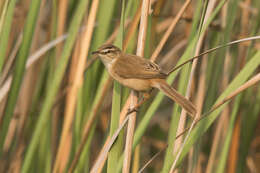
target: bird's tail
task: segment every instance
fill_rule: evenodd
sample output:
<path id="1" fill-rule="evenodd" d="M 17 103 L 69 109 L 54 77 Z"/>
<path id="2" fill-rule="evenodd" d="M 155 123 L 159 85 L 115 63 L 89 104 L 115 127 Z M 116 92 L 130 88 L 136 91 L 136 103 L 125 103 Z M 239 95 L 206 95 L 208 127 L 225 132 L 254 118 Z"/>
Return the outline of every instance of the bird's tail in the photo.
<path id="1" fill-rule="evenodd" d="M 155 80 L 154 84 L 153 82 L 153 87 L 157 88 L 163 92 L 166 95 L 174 101 L 185 109 L 190 115 L 195 116 L 197 111 L 195 107 L 192 102 L 187 99 L 176 91 L 176 90 L 166 83 L 166 81 L 162 79 L 157 79 L 159 80 Z"/>

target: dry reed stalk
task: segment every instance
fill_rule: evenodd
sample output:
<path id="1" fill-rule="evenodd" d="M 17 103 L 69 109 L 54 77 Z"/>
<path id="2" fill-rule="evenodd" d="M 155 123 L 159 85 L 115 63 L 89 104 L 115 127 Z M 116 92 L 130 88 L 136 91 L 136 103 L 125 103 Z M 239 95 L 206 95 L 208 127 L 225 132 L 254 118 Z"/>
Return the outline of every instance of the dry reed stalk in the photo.
<path id="1" fill-rule="evenodd" d="M 76 103 L 77 98 L 78 94 L 78 89 L 81 87 L 83 79 L 83 75 L 85 67 L 86 59 L 90 46 L 90 44 L 95 24 L 95 20 L 97 12 L 99 1 L 100 0 L 94 0 L 92 3 L 86 26 L 86 30 L 83 35 L 81 42 L 81 46 L 82 48 L 80 51 L 79 57 L 73 57 L 75 58 L 79 58 L 78 60 L 74 60 L 78 62 L 73 65 L 77 66 L 71 71 L 71 75 L 74 76 L 71 87 L 69 90 L 68 94 L 66 107 L 65 112 L 65 119 L 64 123 L 60 142 L 60 146 L 58 148 L 57 158 L 56 159 L 54 168 L 54 172 L 64 172 L 65 169 L 68 161 L 71 147 L 71 141 L 72 137 L 71 130 L 70 130 L 73 122 Z"/>
<path id="2" fill-rule="evenodd" d="M 138 8 L 136 14 L 135 12 L 135 16 L 134 16 L 132 21 L 131 22 L 130 27 L 123 42 L 123 49 L 121 50 L 125 51 L 127 46 L 129 43 L 131 39 L 132 37 L 133 39 L 133 34 L 134 34 L 138 25 L 140 19 L 142 6 L 142 5 L 141 1 L 140 4 Z"/>
<path id="3" fill-rule="evenodd" d="M 76 167 L 78 161 L 82 152 L 86 142 L 87 142 L 88 136 L 94 122 L 97 118 L 98 113 L 101 106 L 102 106 L 103 100 L 104 99 L 100 99 L 96 105 L 95 106 L 87 121 L 87 122 L 83 129 L 83 136 L 78 149 L 75 155 L 71 165 L 68 172 L 72 173 Z M 110 87 L 112 83 L 112 78 L 109 78 L 104 85 L 104 86 L 102 89 L 102 94 L 101 98 L 104 98 L 106 96 L 107 92 Z M 105 143 L 104 145 L 105 145 L 109 142 L 108 138 Z M 101 161 L 102 165 L 104 165 L 103 161 L 102 163 Z M 102 149 L 101 152 L 105 150 L 103 149 Z M 105 148 L 105 146 L 102 147 Z"/>
<path id="4" fill-rule="evenodd" d="M 97 119 L 98 115 L 98 111 L 100 108 L 104 100 L 103 98 L 105 97 L 108 92 L 107 92 L 110 87 L 111 81 L 112 83 L 112 79 L 110 76 L 105 83 L 104 87 L 102 89 L 101 94 L 102 92 L 100 99 L 93 109 L 92 113 L 88 116 L 90 117 L 86 124 L 84 125 L 82 139 L 80 143 L 79 147 L 76 153 L 71 165 L 69 169 L 69 172 L 73 172 L 76 166 L 83 149 L 88 137 L 88 135 L 92 126 L 94 121 Z M 106 44 L 110 43 L 114 41 L 118 33 L 119 29 L 119 27 L 118 26 L 108 39 L 105 44 Z M 124 27 L 126 27 L 128 26 L 130 21 L 128 20 L 127 20 Z M 90 67 L 91 64 L 87 63 L 85 67 L 86 68 Z M 101 151 L 100 155 L 102 155 L 102 152 L 105 152 L 105 146 L 103 146 L 104 150 Z M 104 162 L 98 162 L 101 163 L 100 167 L 102 167 L 105 166 L 101 164 Z M 89 61 L 93 62 L 91 58 Z M 107 142 L 110 140 L 108 139 L 105 141 Z M 99 155 L 97 159 L 98 161 L 99 159 Z M 104 156 L 107 157 L 107 156 L 108 155 Z M 99 169 L 102 170 L 101 168 Z"/>
<path id="5" fill-rule="evenodd" d="M 205 97 L 206 87 L 206 77 L 207 61 L 208 63 L 207 57 L 203 59 L 202 60 L 202 64 L 200 70 L 200 77 L 198 83 L 198 89 L 196 97 L 196 102 L 198 114 L 201 115 L 204 101 Z M 200 159 L 197 160 L 197 164 L 194 164 L 193 161 L 194 148 L 192 148 L 188 155 L 189 161 L 188 166 L 189 164 L 188 169 L 192 172 L 198 169 L 199 170 L 200 170 L 199 167 L 201 165 L 200 161 L 202 160 Z"/>
<path id="6" fill-rule="evenodd" d="M 90 173 L 97 173 L 99 169 L 100 170 L 103 170 L 100 168 L 103 168 L 104 164 L 103 164 L 107 158 L 108 152 L 109 152 L 111 148 L 118 136 L 123 127 L 125 126 L 129 119 L 129 116 L 127 116 L 124 120 L 119 126 L 117 130 L 115 132 L 111 137 L 109 140 L 109 137 L 106 141 L 106 144 L 108 140 L 108 144 L 104 147 L 102 148 L 103 152 L 100 153 L 98 158 L 97 158 L 95 163 L 93 167 L 91 168 Z M 71 173 L 73 172 L 68 172 Z"/>
<path id="7" fill-rule="evenodd" d="M 65 31 L 67 15 L 68 11 L 67 13 L 68 4 L 68 0 L 59 0 L 58 3 L 58 11 L 57 28 L 57 37 L 59 37 L 63 35 Z M 57 46 L 56 50 L 57 50 L 56 56 L 57 60 L 60 56 L 60 55 L 62 48 L 63 44 L 61 44 Z"/>
<path id="8" fill-rule="evenodd" d="M 190 133 L 197 120 L 200 116 L 200 113 L 197 113 L 192 123 L 188 133 L 184 140 L 185 141 L 181 144 L 182 139 L 181 138 L 177 138 L 179 139 L 175 141 L 174 148 L 174 153 L 177 153 L 176 157 L 171 167 L 170 173 L 171 172 L 175 171 L 174 170 L 181 153 L 185 143 L 189 135 L 189 131 Z M 198 61 L 198 59 L 197 59 L 193 61 L 192 65 L 189 79 L 188 84 L 186 91 L 186 94 L 185 94 L 187 98 L 190 98 L 191 94 L 191 86 L 194 76 Z M 186 112 L 183 108 L 181 112 L 181 117 L 177 132 L 177 134 L 183 131 L 184 131 L 184 127 L 186 120 Z M 202 26 L 205 24 L 213 10 L 216 0 L 214 0 L 209 2 L 205 16 L 204 20 L 203 21 Z M 202 35 L 201 35 L 198 41 L 195 52 L 195 56 L 198 55 L 202 45 L 205 35 L 206 34 Z"/>
<path id="9" fill-rule="evenodd" d="M 230 145 L 231 146 L 229 151 L 227 167 L 227 172 L 230 173 L 236 173 L 237 162 L 239 154 L 240 139 L 241 125 L 241 115 L 238 115 L 236 121 L 235 120 L 235 125 L 233 130 L 232 137 Z"/>
<path id="10" fill-rule="evenodd" d="M 126 142 L 124 154 L 123 168 L 122 171 L 124 173 L 128 173 L 130 170 L 131 157 L 132 151 L 132 147 L 134 135 L 136 118 L 136 112 L 134 112 L 129 115 L 130 116 L 128 124 L 127 132 L 126 137 Z M 144 55 L 145 42 L 146 38 L 147 31 L 148 17 L 150 5 L 150 0 L 144 0 L 142 4 L 141 16 L 140 23 L 139 33 L 138 37 L 137 50 L 137 55 L 143 57 Z M 131 91 L 130 98 L 131 96 L 130 109 L 133 109 L 138 102 L 138 93 L 135 91 Z"/>
<path id="11" fill-rule="evenodd" d="M 183 14 L 188 5 L 190 4 L 191 0 L 187 0 L 178 13 L 174 19 L 173 19 L 171 24 L 165 33 L 157 46 L 150 59 L 152 60 L 150 61 L 155 61 L 162 49 L 168 39 L 170 35 L 173 31 L 177 23 L 181 18 L 181 17 Z"/>

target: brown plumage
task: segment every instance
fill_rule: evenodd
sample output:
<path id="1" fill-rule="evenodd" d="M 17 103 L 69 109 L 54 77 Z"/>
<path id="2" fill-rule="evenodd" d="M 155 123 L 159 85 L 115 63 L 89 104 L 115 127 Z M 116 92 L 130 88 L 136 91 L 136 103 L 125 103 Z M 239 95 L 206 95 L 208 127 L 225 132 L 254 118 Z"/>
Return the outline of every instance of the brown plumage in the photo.
<path id="1" fill-rule="evenodd" d="M 149 79 L 158 78 L 165 79 L 167 76 L 167 74 L 163 72 L 159 65 L 156 64 L 144 58 L 138 56 L 126 54 L 122 57 L 117 59 L 114 65 L 113 66 L 115 70 L 115 71 L 119 76 L 127 79 L 131 78 L 144 79 Z M 136 69 L 140 69 L 141 70 L 136 70 Z"/>
<path id="2" fill-rule="evenodd" d="M 113 45 L 109 44 L 100 47 L 97 51 L 93 52 L 93 54 L 98 54 L 106 67 L 110 75 L 116 80 L 120 83 L 124 85 L 137 91 L 145 92 L 151 90 L 152 88 L 156 88 L 162 91 L 163 93 L 183 107 L 189 114 L 194 115 L 196 114 L 196 109 L 194 105 L 187 99 L 176 91 L 176 90 L 166 83 L 165 79 L 166 79 L 167 75 L 161 68 L 159 65 L 144 58 L 135 55 L 131 55 L 122 53 L 120 49 Z"/>

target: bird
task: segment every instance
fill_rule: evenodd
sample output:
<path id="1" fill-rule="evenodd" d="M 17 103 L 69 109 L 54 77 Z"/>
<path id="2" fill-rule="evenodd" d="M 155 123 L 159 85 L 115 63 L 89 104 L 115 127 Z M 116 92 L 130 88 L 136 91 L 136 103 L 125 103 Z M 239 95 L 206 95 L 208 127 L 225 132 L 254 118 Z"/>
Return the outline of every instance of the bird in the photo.
<path id="1" fill-rule="evenodd" d="M 139 92 L 146 93 L 146 97 L 150 91 L 154 88 L 156 88 L 163 92 L 163 93 L 182 107 L 192 116 L 196 115 L 197 110 L 193 103 L 179 93 L 172 87 L 166 82 L 166 77 L 167 79 L 168 74 L 162 70 L 162 68 L 157 64 L 149 60 L 139 56 L 131 54 L 126 54 L 119 48 L 111 44 L 104 44 L 91 54 L 97 55 L 101 60 L 106 68 L 111 77 L 117 81 L 121 84 L 129 88 Z M 138 108 L 141 104 L 136 104 L 138 105 L 134 108 Z"/>

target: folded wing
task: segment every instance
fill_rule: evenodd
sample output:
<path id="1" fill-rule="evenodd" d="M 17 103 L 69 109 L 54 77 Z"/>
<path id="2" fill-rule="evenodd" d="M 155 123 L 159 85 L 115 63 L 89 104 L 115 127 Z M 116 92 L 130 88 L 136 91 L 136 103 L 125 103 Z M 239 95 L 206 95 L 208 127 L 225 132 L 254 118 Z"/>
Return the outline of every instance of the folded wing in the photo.
<path id="1" fill-rule="evenodd" d="M 156 64 L 144 58 L 138 56 L 132 55 L 126 55 L 123 57 L 116 60 L 118 61 L 114 64 L 116 71 L 114 72 L 121 77 L 128 79 L 131 78 L 144 79 L 148 79 L 159 78 L 163 79 L 167 77 L 167 74 L 163 72 L 159 65 Z"/>

